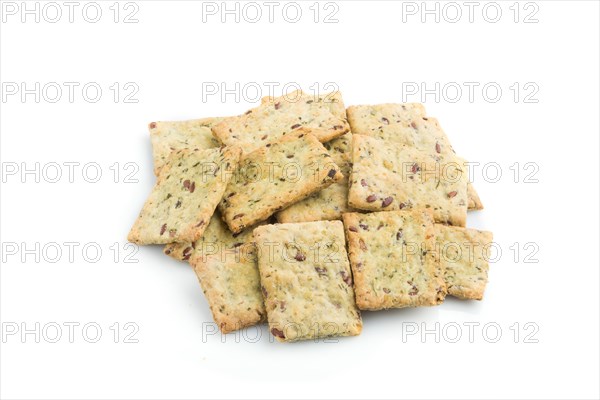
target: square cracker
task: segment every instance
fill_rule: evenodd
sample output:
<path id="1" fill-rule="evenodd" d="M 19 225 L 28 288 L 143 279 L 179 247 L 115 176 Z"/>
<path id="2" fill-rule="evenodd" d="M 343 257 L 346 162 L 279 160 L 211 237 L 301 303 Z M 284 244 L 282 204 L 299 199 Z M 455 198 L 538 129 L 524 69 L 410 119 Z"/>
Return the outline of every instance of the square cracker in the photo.
<path id="1" fill-rule="evenodd" d="M 343 224 L 339 221 L 318 221 L 303 223 L 267 225 L 254 229 L 254 237 L 257 245 L 259 269 L 270 330 L 278 341 L 292 341 L 335 336 L 347 336 L 358 335 L 363 328 L 360 313 L 356 307 L 352 285 L 351 272 L 345 247 Z"/>
<path id="2" fill-rule="evenodd" d="M 340 110 L 343 106 L 340 95 L 312 96 L 299 90 L 277 98 L 265 98 L 260 106 L 250 110 L 239 116 L 226 118 L 212 128 L 213 135 L 226 145 L 240 145 L 244 154 L 254 151 L 267 143 L 275 141 L 294 132 L 311 133 L 321 142 L 326 142 L 340 136 L 349 131 L 349 126 L 344 115 L 340 115 Z"/>
<path id="3" fill-rule="evenodd" d="M 445 272 L 445 279 L 448 290 L 448 294 L 463 299 L 469 299 L 482 300 L 487 283 L 489 266 L 489 245 L 494 238 L 491 232 L 435 224 L 436 231 L 437 251 L 441 267 Z"/>
<path id="4" fill-rule="evenodd" d="M 433 159 L 426 153 L 411 147 L 385 141 L 367 136 L 353 134 L 353 167 L 350 180 L 349 205 L 359 209 L 374 211 L 380 211 L 419 208 L 431 208 L 435 221 L 463 227 L 466 223 L 467 203 L 467 170 L 463 160 L 457 158 L 452 162 L 447 163 Z"/>
<path id="5" fill-rule="evenodd" d="M 275 142 L 265 144 L 260 148 L 242 158 L 238 169 L 229 183 L 219 206 L 223 218 L 231 230 L 235 233 L 266 219 L 276 212 L 342 179 L 340 169 L 320 142 L 312 135 L 301 133 L 292 133 Z"/>
<path id="6" fill-rule="evenodd" d="M 340 92 L 338 91 L 331 92 L 323 95 L 309 94 L 305 93 L 301 90 L 297 90 L 289 93 L 284 96 L 276 97 L 266 96 L 261 99 L 261 104 L 274 104 L 282 100 L 285 101 L 296 101 L 302 99 L 307 101 L 311 100 L 316 101 L 328 106 L 331 113 L 342 120 L 347 121 L 346 109 Z"/>
<path id="7" fill-rule="evenodd" d="M 352 207 L 348 206 L 348 178 L 351 172 L 352 167 L 351 158 L 351 143 L 352 137 L 350 132 L 342 136 L 324 144 L 335 163 L 339 166 L 344 177 L 339 181 L 324 189 L 315 193 L 307 198 L 292 205 L 277 213 L 276 217 L 279 223 L 306 222 L 324 220 L 341 220 L 342 213 L 353 211 Z"/>
<path id="8" fill-rule="evenodd" d="M 375 132 L 381 127 L 393 125 L 398 123 L 407 122 L 409 123 L 416 119 L 426 116 L 426 110 L 422 103 L 406 103 L 402 104 L 392 103 L 385 103 L 374 105 L 357 105 L 348 107 L 347 112 L 347 116 L 351 129 L 355 133 L 368 135 L 368 132 Z"/>
<path id="9" fill-rule="evenodd" d="M 355 213 L 345 213 L 343 217 L 348 243 L 348 249 L 354 280 L 354 287 L 358 308 L 364 310 L 374 310 L 415 306 L 428 306 L 440 304 L 445 298 L 446 290 L 442 272 L 433 252 L 435 244 L 434 226 L 431 214 L 428 210 L 412 210 L 369 213 L 365 214 Z"/>
<path id="10" fill-rule="evenodd" d="M 180 150 L 185 148 L 202 150 L 219 147 L 220 143 L 212 134 L 211 127 L 222 120 L 222 118 L 205 118 L 185 121 L 163 121 L 153 122 L 149 124 L 149 128 L 153 152 L 154 168 L 155 175 L 157 175 L 172 151 Z"/>
<path id="11" fill-rule="evenodd" d="M 259 323 L 265 320 L 266 315 L 261 288 L 257 262 L 256 249 L 253 242 L 252 230 L 249 230 L 236 238 L 232 238 L 225 224 L 213 218 L 211 222 L 214 237 L 224 239 L 216 242 L 203 241 L 192 254 L 190 262 L 196 273 L 212 313 L 214 320 L 222 332 L 226 333 Z"/>
<path id="12" fill-rule="evenodd" d="M 221 149 L 198 150 L 186 149 L 173 152 L 160 172 L 155 185 L 144 205 L 128 236 L 129 241 L 139 244 L 163 244 L 173 242 L 193 242 L 199 239 L 206 227 L 231 177 L 232 172 L 237 166 L 240 153 L 239 149 L 225 148 Z"/>
<path id="13" fill-rule="evenodd" d="M 210 254 L 217 250 L 225 249 L 230 250 L 247 242 L 248 238 L 252 238 L 252 229 L 247 229 L 237 234 L 230 231 L 221 216 L 219 211 L 216 209 L 206 229 L 201 237 L 195 242 L 170 243 L 165 246 L 163 251 L 167 255 L 181 261 L 187 261 L 191 259 L 192 255 L 196 253 L 205 254 Z"/>
<path id="14" fill-rule="evenodd" d="M 352 132 L 373 137 L 392 142 L 410 146 L 426 152 L 440 161 L 451 162 L 455 161 L 456 156 L 445 133 L 436 118 L 427 117 L 424 106 L 418 103 L 407 103 L 405 104 L 386 104 L 350 106 L 347 111 L 348 119 Z M 468 209 L 479 210 L 484 208 L 477 193 L 469 181 L 467 189 L 468 197 Z"/>

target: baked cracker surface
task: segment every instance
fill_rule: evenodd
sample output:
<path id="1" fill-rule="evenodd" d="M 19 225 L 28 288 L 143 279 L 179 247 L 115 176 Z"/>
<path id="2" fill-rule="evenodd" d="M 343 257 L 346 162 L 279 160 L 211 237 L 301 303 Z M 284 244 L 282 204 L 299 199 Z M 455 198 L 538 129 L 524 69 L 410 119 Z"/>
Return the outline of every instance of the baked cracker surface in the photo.
<path id="1" fill-rule="evenodd" d="M 164 244 L 174 242 L 193 242 L 199 239 L 206 228 L 226 188 L 233 171 L 237 166 L 240 153 L 239 149 L 225 148 L 221 149 L 198 150 L 186 149 L 171 153 L 160 173 L 154 186 L 128 236 L 129 241 L 139 244 Z"/>
<path id="2" fill-rule="evenodd" d="M 463 299 L 469 299 L 482 300 L 488 279 L 489 263 L 489 245 L 493 239 L 492 232 L 435 224 L 436 231 L 437 251 L 441 266 L 445 272 L 445 278 L 449 295 Z"/>
<path id="3" fill-rule="evenodd" d="M 383 140 L 414 147 L 419 150 L 426 152 L 433 158 L 443 162 L 454 162 L 456 156 L 447 136 L 441 127 L 437 119 L 426 116 L 425 107 L 419 103 L 407 103 L 403 104 L 387 104 L 350 106 L 347 110 L 348 120 L 353 133 L 375 137 Z M 467 190 L 468 198 L 468 209 L 475 210 L 483 209 L 483 205 L 477 193 L 469 181 Z"/>
<path id="4" fill-rule="evenodd" d="M 440 304 L 445 298 L 446 290 L 442 272 L 433 252 L 435 243 L 433 218 L 430 212 L 425 210 L 366 213 L 347 213 L 342 217 L 348 242 L 348 251 L 354 279 L 354 288 L 358 307 L 363 310 L 373 310 L 419 306 L 430 306 Z"/>
<path id="5" fill-rule="evenodd" d="M 212 313 L 215 322 L 223 334 L 254 325 L 265 320 L 266 316 L 261 289 L 257 262 L 256 247 L 254 246 L 252 233 L 234 238 L 238 241 L 231 246 L 227 232 L 221 235 L 226 241 L 210 242 L 206 241 L 200 244 L 203 248 L 193 252 L 190 261 L 198 278 Z M 222 225 L 219 229 L 228 229 Z"/>
<path id="6" fill-rule="evenodd" d="M 359 209 L 371 211 L 381 211 L 420 208 L 427 208 L 432 210 L 436 222 L 460 226 L 464 226 L 466 222 L 467 204 L 467 168 L 463 160 L 457 159 L 452 162 L 436 161 L 427 154 L 412 147 L 389 142 L 368 136 L 353 134 L 353 167 L 350 179 L 349 205 Z"/>
<path id="7" fill-rule="evenodd" d="M 252 229 L 248 228 L 238 234 L 231 232 L 222 219 L 219 211 L 216 209 L 206 229 L 201 237 L 196 242 L 176 242 L 165 245 L 163 252 L 167 255 L 180 261 L 189 261 L 193 254 L 197 252 L 210 253 L 216 249 L 224 249 L 228 250 L 241 245 L 246 242 L 248 238 L 252 238 Z"/>
<path id="8" fill-rule="evenodd" d="M 207 149 L 219 147 L 220 143 L 212 134 L 211 127 L 219 122 L 222 118 L 205 118 L 182 121 L 160 121 L 149 123 L 149 129 L 152 145 L 154 168 L 155 175 L 157 175 L 172 151 L 176 151 L 187 148 L 190 149 Z"/>
<path id="9" fill-rule="evenodd" d="M 340 220 L 343 212 L 353 211 L 352 207 L 348 206 L 348 178 L 351 172 L 352 167 L 351 158 L 351 152 L 352 136 L 350 132 L 340 137 L 323 144 L 335 163 L 339 166 L 344 177 L 339 181 L 315 193 L 304 200 L 297 202 L 277 213 L 276 215 L 278 222 L 284 223 L 297 222 L 306 222 L 324 220 Z"/>
<path id="10" fill-rule="evenodd" d="M 359 335 L 362 329 L 362 320 L 355 303 L 352 287 L 352 277 L 345 247 L 343 227 L 341 221 L 318 221 L 303 223 L 267 225 L 254 229 L 254 236 L 257 247 L 261 281 L 270 330 L 278 341 L 293 341 L 338 336 Z"/>
<path id="11" fill-rule="evenodd" d="M 233 145 L 240 146 L 244 154 L 251 152 L 270 142 L 276 141 L 282 137 L 295 132 L 312 133 L 320 142 L 326 142 L 340 136 L 349 131 L 349 126 L 345 118 L 340 115 L 339 110 L 343 107 L 331 105 L 341 103 L 341 95 L 323 96 L 314 96 L 300 91 L 296 91 L 277 98 L 268 98 L 257 107 L 247 111 L 244 115 L 226 118 L 212 128 L 213 135 L 226 145 Z"/>
<path id="12" fill-rule="evenodd" d="M 292 133 L 275 142 L 269 143 L 242 158 L 238 169 L 229 183 L 219 206 L 223 218 L 231 230 L 236 233 L 261 221 L 265 220 L 276 212 L 301 200 L 343 178 L 340 168 L 333 162 L 332 158 L 320 142 L 312 135 L 301 133 Z"/>

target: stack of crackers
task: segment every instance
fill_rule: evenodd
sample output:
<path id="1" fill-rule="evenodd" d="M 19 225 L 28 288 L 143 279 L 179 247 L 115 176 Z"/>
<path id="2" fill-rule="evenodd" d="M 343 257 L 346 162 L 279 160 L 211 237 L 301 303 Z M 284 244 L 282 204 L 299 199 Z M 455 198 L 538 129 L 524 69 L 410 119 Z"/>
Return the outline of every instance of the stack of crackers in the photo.
<path id="1" fill-rule="evenodd" d="M 298 91 L 279 97 L 265 97 L 259 106 L 238 116 L 174 122 L 154 122 L 149 125 L 157 181 L 127 239 L 138 244 L 164 244 L 167 255 L 190 263 L 196 272 L 216 323 L 224 333 L 267 321 L 271 332 L 280 342 L 336 336 L 358 335 L 363 330 L 360 311 L 438 305 L 449 295 L 464 299 L 482 299 L 487 281 L 489 248 L 492 241 L 492 233 L 465 228 L 467 211 L 484 208 L 468 178 L 465 160 L 456 155 L 437 120 L 427 116 L 422 104 L 388 104 L 345 107 L 339 92 L 317 97 Z"/>

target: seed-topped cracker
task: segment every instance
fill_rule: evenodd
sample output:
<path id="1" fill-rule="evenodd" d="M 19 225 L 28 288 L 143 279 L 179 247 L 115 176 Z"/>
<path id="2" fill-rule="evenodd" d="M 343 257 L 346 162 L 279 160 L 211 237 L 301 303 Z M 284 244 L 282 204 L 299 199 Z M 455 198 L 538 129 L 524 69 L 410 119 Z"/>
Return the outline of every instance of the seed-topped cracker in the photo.
<path id="1" fill-rule="evenodd" d="M 435 241 L 435 234 L 433 220 L 430 212 L 425 210 L 366 213 L 345 213 L 343 218 L 348 244 L 349 256 L 354 278 L 354 287 L 358 308 L 365 310 L 374 310 L 418 306 L 428 306 L 440 304 L 445 298 L 446 290 L 442 272 L 433 252 Z"/>
<path id="2" fill-rule="evenodd" d="M 168 243 L 163 250 L 166 255 L 181 261 L 189 261 L 194 253 L 205 254 L 213 254 L 217 251 L 230 250 L 242 245 L 247 242 L 248 238 L 252 239 L 252 229 L 249 228 L 237 234 L 230 231 L 221 216 L 219 211 L 216 209 L 206 229 L 201 237 L 196 242 L 186 243 Z"/>
<path id="3" fill-rule="evenodd" d="M 347 120 L 346 110 L 340 90 L 332 92 L 323 95 L 306 93 L 301 90 L 297 90 L 289 93 L 283 96 L 277 97 L 266 96 L 261 99 L 261 104 L 274 104 L 281 101 L 292 102 L 301 100 L 310 101 L 310 100 L 319 102 L 329 107 L 330 112 L 342 120 Z"/>
<path id="4" fill-rule="evenodd" d="M 482 300 L 487 283 L 489 266 L 489 246 L 492 242 L 494 235 L 490 232 L 436 224 L 437 252 L 441 266 L 445 273 L 445 279 L 448 290 L 448 294 L 463 299 L 469 299 Z"/>
<path id="5" fill-rule="evenodd" d="M 384 139 L 390 138 L 396 140 L 393 130 L 395 125 L 402 125 L 409 124 L 426 116 L 426 111 L 424 106 L 419 103 L 407 103 L 403 104 L 385 103 L 387 104 L 369 105 L 360 105 L 348 107 L 347 112 L 348 121 L 351 127 L 352 133 L 374 136 Z"/>
<path id="6" fill-rule="evenodd" d="M 194 242 L 200 238 L 217 206 L 237 165 L 240 154 L 239 149 L 231 148 L 201 150 L 184 149 L 172 153 L 162 168 L 152 191 L 143 207 L 128 236 L 129 241 L 139 244 L 164 244 L 174 242 Z"/>
<path id="7" fill-rule="evenodd" d="M 211 237 L 217 239 L 212 243 L 209 238 L 196 245 L 196 249 L 191 254 L 190 262 L 196 273 L 211 310 L 214 320 L 222 332 L 226 333 L 256 324 L 266 319 L 266 314 L 261 290 L 256 251 L 251 230 L 246 231 L 237 237 L 233 237 L 226 225 L 214 217 L 207 231 L 211 228 Z"/>
<path id="8" fill-rule="evenodd" d="M 324 144 L 335 163 L 339 166 L 344 177 L 338 182 L 334 183 L 330 186 L 315 193 L 304 200 L 298 202 L 280 211 L 276 214 L 277 220 L 282 223 L 297 222 L 305 222 L 323 220 L 332 220 L 341 219 L 342 213 L 346 212 L 353 211 L 352 207 L 348 206 L 348 178 L 352 170 L 351 155 L 351 145 L 352 137 L 350 132 L 342 136 Z"/>
<path id="9" fill-rule="evenodd" d="M 361 334 L 362 320 L 355 303 L 352 287 L 352 276 L 345 247 L 343 224 L 339 221 L 318 221 L 302 223 L 266 225 L 254 229 L 254 236 L 257 246 L 259 268 L 263 293 L 270 331 L 278 341 L 292 341 L 337 336 L 348 336 Z"/>
<path id="10" fill-rule="evenodd" d="M 350 180 L 349 205 L 362 210 L 381 211 L 420 208 L 431 209 L 436 222 L 460 226 L 464 226 L 466 222 L 467 204 L 467 171 L 464 161 L 457 158 L 454 162 L 433 161 L 428 154 L 411 147 L 385 141 L 367 136 L 353 134 L 353 167 Z"/>
<path id="11" fill-rule="evenodd" d="M 447 136 L 441 127 L 437 119 L 426 116 L 424 105 L 417 103 L 408 103 L 404 104 L 386 104 L 350 106 L 347 111 L 349 124 L 353 133 L 374 137 L 390 142 L 413 147 L 430 155 L 432 159 L 441 162 L 456 162 L 456 155 Z M 472 184 L 468 183 L 467 191 L 468 195 L 468 208 L 478 210 L 484 208 Z"/>
<path id="12" fill-rule="evenodd" d="M 283 136 L 299 132 L 312 134 L 321 142 L 326 142 L 340 136 L 349 131 L 349 126 L 344 115 L 339 115 L 343 105 L 339 92 L 331 95 L 315 96 L 298 91 L 275 98 L 266 98 L 259 107 L 254 108 L 239 116 L 226 118 L 212 128 L 213 135 L 226 145 L 236 145 L 241 147 L 244 154 L 251 152 L 263 146 L 267 143 L 279 140 Z"/>
<path id="13" fill-rule="evenodd" d="M 343 175 L 323 145 L 312 135 L 301 133 L 292 133 L 275 142 L 269 143 L 243 157 L 234 176 L 229 183 L 219 206 L 223 218 L 231 230 L 235 233 L 266 219 L 276 212 L 342 179 Z"/>
<path id="14" fill-rule="evenodd" d="M 211 127 L 222 120 L 222 118 L 205 118 L 201 119 L 182 121 L 163 121 L 153 122 L 149 124 L 149 128 L 153 152 L 154 168 L 155 175 L 157 175 L 171 153 L 182 149 L 197 149 L 201 150 L 219 147 L 220 143 L 212 134 Z"/>

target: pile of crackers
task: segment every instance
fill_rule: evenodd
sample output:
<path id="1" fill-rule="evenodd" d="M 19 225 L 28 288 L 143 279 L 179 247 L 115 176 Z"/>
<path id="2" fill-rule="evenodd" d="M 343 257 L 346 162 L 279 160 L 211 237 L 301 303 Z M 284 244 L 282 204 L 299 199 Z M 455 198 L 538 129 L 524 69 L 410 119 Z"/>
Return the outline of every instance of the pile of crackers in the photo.
<path id="1" fill-rule="evenodd" d="M 345 107 L 339 91 L 318 97 L 298 90 L 280 97 L 265 97 L 259 106 L 238 116 L 174 122 L 153 122 L 149 125 L 157 181 L 127 239 L 140 245 L 163 244 L 166 255 L 188 262 L 194 267 L 216 323 L 224 333 L 268 321 L 270 331 L 280 342 L 359 334 L 362 329 L 361 311 L 438 305 L 449 295 L 464 299 L 482 299 L 487 282 L 489 249 L 493 234 L 465 227 L 467 211 L 484 208 L 468 178 L 465 160 L 456 155 L 436 118 L 428 117 L 422 104 L 382 104 Z"/>

